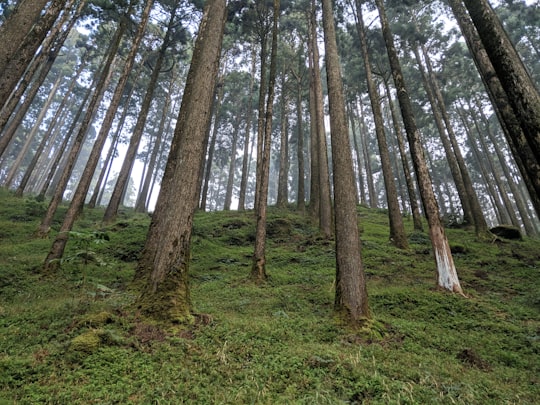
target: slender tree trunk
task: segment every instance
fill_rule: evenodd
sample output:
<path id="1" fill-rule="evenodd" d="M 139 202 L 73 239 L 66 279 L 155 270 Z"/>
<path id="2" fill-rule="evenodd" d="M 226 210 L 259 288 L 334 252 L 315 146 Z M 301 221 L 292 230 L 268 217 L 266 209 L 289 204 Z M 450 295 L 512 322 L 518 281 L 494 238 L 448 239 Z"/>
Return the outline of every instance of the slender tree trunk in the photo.
<path id="1" fill-rule="evenodd" d="M 319 66 L 319 51 L 317 43 L 316 22 L 315 14 L 316 12 L 315 2 L 312 0 L 312 11 L 311 22 L 313 57 L 315 92 L 315 103 L 317 115 L 317 155 L 320 197 L 319 198 L 319 227 L 324 237 L 330 238 L 332 234 L 332 198 L 331 194 L 328 157 L 326 134 L 324 123 L 324 113 L 323 98 L 322 81 Z"/>
<path id="2" fill-rule="evenodd" d="M 448 134 L 449 139 L 462 177 L 466 195 L 469 201 L 472 217 L 474 222 L 476 236 L 483 239 L 487 236 L 488 228 L 486 221 L 475 190 L 462 154 L 446 108 L 445 102 L 432 66 L 431 61 L 423 44 L 422 49 L 424 57 L 429 74 L 429 81 L 431 85 Z"/>
<path id="3" fill-rule="evenodd" d="M 222 77 L 218 81 L 218 94 L 215 103 L 213 128 L 207 155 L 203 187 L 200 205 L 200 210 L 205 211 L 207 207 L 208 191 L 213 161 L 213 154 L 214 154 L 221 117 L 221 106 L 224 93 Z"/>
<path id="4" fill-rule="evenodd" d="M 451 253 L 449 244 L 439 217 L 439 210 L 432 186 L 431 180 L 426 163 L 418 129 L 414 115 L 411 101 L 408 94 L 394 42 L 382 0 L 375 0 L 378 9 L 384 38 L 401 109 L 404 125 L 407 133 L 414 165 L 429 227 L 429 232 L 436 263 L 438 278 L 438 285 L 442 288 L 458 293 L 463 294 Z"/>
<path id="5" fill-rule="evenodd" d="M 143 252 L 136 271 L 136 279 L 142 292 L 136 303 L 143 314 L 157 321 L 174 324 L 192 321 L 191 304 L 188 282 L 188 275 L 190 256 L 190 245 L 193 217 L 197 205 L 199 173 L 205 151 L 203 145 L 211 117 L 211 112 L 227 9 L 225 0 L 209 0 L 206 4 L 197 39 L 194 48 L 191 66 L 188 74 L 171 150 L 163 178 L 161 190 L 152 219 Z"/>
<path id="6" fill-rule="evenodd" d="M 410 170 L 401 127 L 399 121 L 392 97 L 392 96 L 387 78 L 385 78 L 384 82 L 389 106 L 392 118 L 392 121 L 402 163 L 408 193 L 409 201 L 413 218 L 413 226 L 415 230 L 423 232 L 423 225 L 421 216 L 415 187 L 413 177 Z"/>
<path id="7" fill-rule="evenodd" d="M 51 134 L 54 124 L 55 119 L 60 116 L 62 103 L 49 124 L 49 129 L 44 134 L 30 162 L 26 168 L 23 177 L 18 186 L 15 194 L 22 197 L 24 190 L 27 186 L 31 176 L 46 146 L 51 140 Z M 42 110 L 43 116 L 49 111 L 51 103 L 59 85 L 60 77 L 59 77 L 52 90 L 48 100 Z M 43 119 L 38 117 L 34 126 L 31 132 L 37 131 Z"/>
<path id="8" fill-rule="evenodd" d="M 91 183 L 92 177 L 98 164 L 102 151 L 125 88 L 128 78 L 133 66 L 139 45 L 141 43 L 149 17 L 153 0 L 147 0 L 136 35 L 129 53 L 127 56 L 125 64 L 101 127 L 92 149 L 86 165 L 69 207 L 65 215 L 60 231 L 52 245 L 51 249 L 45 261 L 44 270 L 49 271 L 55 270 L 58 266 L 58 262 L 53 260 L 62 258 L 68 238 L 68 235 L 72 228 L 77 217 L 82 210 L 84 203 L 87 194 Z"/>
<path id="9" fill-rule="evenodd" d="M 318 121 L 318 104 L 316 84 L 317 76 L 315 69 L 319 67 L 319 63 L 314 61 L 314 48 L 316 39 L 316 30 L 314 26 L 316 21 L 313 8 L 314 6 L 312 1 L 308 23 L 309 27 L 308 36 L 308 54 L 309 82 L 309 98 L 310 130 L 310 152 L 311 156 L 310 165 L 310 188 L 309 215 L 320 224 L 320 179 L 319 172 L 320 168 L 318 156 L 319 129 L 320 125 Z M 297 88 L 297 104 L 300 97 L 298 93 L 301 91 L 299 85 Z M 301 175 L 299 171 L 298 176 L 298 182 Z"/>
<path id="10" fill-rule="evenodd" d="M 245 211 L 245 202 L 249 170 L 249 152 L 251 132 L 253 113 L 253 103 L 254 81 L 256 66 L 256 49 L 253 43 L 251 55 L 252 60 L 250 77 L 249 98 L 245 129 L 244 146 L 242 164 L 242 173 L 239 196 L 238 210 Z"/>
<path id="11" fill-rule="evenodd" d="M 16 88 L 12 93 L 7 101 L 0 110 L 0 132 L 4 130 L 9 119 L 13 114 L 22 96 L 26 91 L 36 72 L 40 70 L 38 77 L 34 82 L 26 97 L 24 102 L 18 110 L 16 116 L 13 121 L 19 126 L 22 120 L 22 116 L 25 115 L 38 90 L 41 86 L 55 61 L 65 41 L 83 9 L 86 4 L 86 0 L 81 0 L 72 16 L 68 11 L 74 4 L 76 0 L 69 0 L 66 5 L 66 11 L 62 16 L 60 20 L 51 30 L 49 34 L 45 39 L 38 54 L 34 57 L 29 66 L 25 71 Z M 10 137 L 7 134 L 8 138 L 0 140 L 0 155 L 5 147 L 5 143 L 10 141 Z M 69 18 L 69 22 L 64 29 L 64 25 Z M 85 64 L 83 55 L 83 61 L 81 65 Z"/>
<path id="12" fill-rule="evenodd" d="M 511 224 L 517 227 L 521 226 L 512 205 L 508 197 L 506 188 L 501 175 L 491 155 L 491 152 L 486 141 L 484 133 L 489 130 L 489 127 L 485 125 L 481 126 L 475 113 L 471 114 L 477 134 L 477 138 L 480 144 L 484 159 L 487 164 L 487 167 L 493 178 L 493 182 L 496 184 L 500 198 L 502 199 L 502 205 L 499 207 L 505 224 Z M 469 111 L 473 111 L 472 107 L 469 103 Z"/>
<path id="13" fill-rule="evenodd" d="M 368 191 L 369 201 L 369 206 L 372 208 L 377 208 L 378 204 L 374 184 L 374 178 L 372 169 L 370 156 L 367 139 L 368 133 L 365 122 L 364 117 L 364 107 L 361 98 L 359 100 L 359 110 L 358 114 L 359 126 L 359 132 L 362 145 L 362 149 L 364 157 L 365 166 L 366 172 L 366 179 Z"/>
<path id="14" fill-rule="evenodd" d="M 35 139 L 43 120 L 53 101 L 61 81 L 60 75 L 55 82 L 47 98 L 38 115 L 30 132 L 27 136 L 26 142 L 19 152 L 5 181 L 6 187 L 11 187 L 16 174 L 18 173 L 21 163 L 28 153 L 30 147 Z M 43 142 L 47 140 L 42 137 Z M 28 177 L 24 180 L 27 181 Z M 38 145 L 38 151 L 40 148 Z"/>
<path id="15" fill-rule="evenodd" d="M 357 0 L 356 3 L 356 8 L 358 16 L 357 29 L 360 42 L 369 95 L 375 124 L 375 130 L 377 138 L 385 186 L 389 217 L 390 231 L 390 239 L 395 246 L 402 249 L 408 249 L 408 242 L 399 205 L 396 186 L 392 169 L 390 156 L 384 128 L 384 124 L 379 95 L 373 78 L 370 59 L 363 18 L 361 3 Z"/>
<path id="16" fill-rule="evenodd" d="M 152 146 L 152 150 L 147 172 L 144 178 L 143 184 L 139 193 L 135 207 L 136 212 L 144 212 L 148 209 L 146 202 L 149 196 L 150 184 L 154 173 L 156 169 L 156 164 L 162 141 L 165 137 L 164 131 L 169 111 L 174 82 L 174 77 L 171 77 L 167 94 L 162 110 L 162 115 L 160 121 L 155 143 Z"/>
<path id="17" fill-rule="evenodd" d="M 285 82 L 286 76 L 285 74 L 282 75 L 281 90 L 282 88 L 281 104 L 280 140 L 280 156 L 278 182 L 278 189 L 276 202 L 276 206 L 282 208 L 286 207 L 288 203 L 288 184 L 289 162 L 288 131 L 288 98 L 285 89 Z"/>
<path id="18" fill-rule="evenodd" d="M 438 105 L 430 82 L 417 45 L 412 45 L 412 47 L 421 76 L 425 91 L 429 101 L 434 120 L 438 130 L 439 136 L 445 152 L 446 162 L 450 170 L 460 200 L 463 213 L 463 223 L 470 225 L 474 225 L 474 218 L 471 207 L 470 200 L 468 196 L 460 169 L 449 139 L 447 135 L 441 112 Z"/>
<path id="19" fill-rule="evenodd" d="M 238 135 L 240 127 L 241 121 L 241 117 L 242 116 L 238 115 L 234 126 L 233 133 L 231 149 L 231 155 L 229 165 L 229 170 L 228 174 L 226 192 L 224 206 L 224 210 L 230 210 L 231 208 L 232 199 L 234 182 L 234 176 L 236 168 L 236 152 L 238 139 Z"/>
<path id="20" fill-rule="evenodd" d="M 362 171 L 363 161 L 361 155 L 360 147 L 358 141 L 358 137 L 356 132 L 356 128 L 353 110 L 352 106 L 349 103 L 348 109 L 348 113 L 353 142 L 357 163 L 358 182 L 358 186 L 360 197 L 360 204 L 366 205 L 365 181 L 364 180 L 363 169 Z"/>
<path id="21" fill-rule="evenodd" d="M 302 113 L 302 98 L 299 87 L 297 87 L 296 107 L 297 123 L 296 127 L 297 147 L 298 184 L 297 185 L 297 209 L 302 215 L 305 211 L 305 171 L 304 148 L 304 135 Z"/>
<path id="22" fill-rule="evenodd" d="M 158 80 L 167 49 L 170 43 L 170 37 L 176 15 L 176 7 L 172 10 L 165 37 L 162 43 L 146 92 L 131 139 L 110 200 L 104 214 L 103 221 L 107 223 L 113 221 L 116 217 L 120 204 L 122 203 L 124 191 L 128 184 L 131 172 L 142 137 Z"/>
<path id="23" fill-rule="evenodd" d="M 273 108 L 275 90 L 275 85 L 277 73 L 277 60 L 278 30 L 280 14 L 280 0 L 274 0 L 273 15 L 272 40 L 270 60 L 268 92 L 266 100 L 266 107 L 264 117 L 264 128 L 261 148 L 260 175 L 257 179 L 257 197 L 255 201 L 256 224 L 255 243 L 251 276 L 255 282 L 264 282 L 267 278 L 266 269 L 266 257 L 265 253 L 266 241 L 267 206 L 271 147 Z M 261 87 L 265 83 L 261 81 Z"/>
<path id="24" fill-rule="evenodd" d="M 342 320 L 350 326 L 359 326 L 370 317 L 366 285 L 360 248 L 360 242 L 356 204 L 356 194 L 353 164 L 350 146 L 340 65 L 337 47 L 331 0 L 322 0 L 326 65 L 329 99 L 333 170 L 336 249 L 336 277 L 335 310 Z"/>
<path id="25" fill-rule="evenodd" d="M 486 186 L 491 202 L 499 224 L 510 222 L 507 213 L 500 200 L 499 192 L 494 188 L 494 179 L 490 176 L 489 171 L 486 167 L 486 164 L 479 150 L 473 135 L 470 126 L 465 117 L 465 113 L 462 107 L 457 111 L 463 123 L 473 155 L 476 160 L 484 181 L 483 182 Z"/>

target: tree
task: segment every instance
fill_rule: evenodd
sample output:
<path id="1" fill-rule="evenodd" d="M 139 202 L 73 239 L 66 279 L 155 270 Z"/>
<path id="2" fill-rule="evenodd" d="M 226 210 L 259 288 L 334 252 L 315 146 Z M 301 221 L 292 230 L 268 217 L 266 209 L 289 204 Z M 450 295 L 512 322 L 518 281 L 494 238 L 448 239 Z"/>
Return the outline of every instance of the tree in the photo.
<path id="1" fill-rule="evenodd" d="M 349 142 L 348 130 L 343 89 L 331 0 L 323 0 L 323 20 L 330 115 L 334 192 L 334 211 L 336 247 L 336 275 L 335 310 L 345 323 L 354 326 L 361 325 L 366 319 L 370 318 L 366 285 L 360 248 L 360 243 L 356 205 L 356 192 L 352 158 Z"/>
<path id="2" fill-rule="evenodd" d="M 375 123 L 375 131 L 377 137 L 386 192 L 387 203 L 388 207 L 390 228 L 390 239 L 395 246 L 404 249 L 408 249 L 408 243 L 399 206 L 394 176 L 391 165 L 391 161 L 385 134 L 383 117 L 380 102 L 380 97 L 373 77 L 366 36 L 361 3 L 357 0 L 356 3 L 356 8 L 358 16 L 357 27 L 358 35 L 360 40 L 361 50 L 364 62 L 364 66 L 372 111 Z"/>
<path id="3" fill-rule="evenodd" d="M 78 215 L 82 210 L 86 196 L 88 192 L 92 178 L 100 158 L 102 150 L 104 145 L 113 120 L 121 100 L 129 74 L 132 70 L 139 45 L 142 40 L 149 17 L 151 8 L 153 4 L 153 0 L 147 0 L 136 35 L 127 58 L 108 109 L 80 180 L 64 218 L 61 228 L 54 241 L 48 254 L 43 267 L 43 271 L 50 272 L 56 270 L 59 265 L 57 260 L 62 257 L 68 240 L 68 236 Z"/>
<path id="4" fill-rule="evenodd" d="M 316 11 L 315 2 L 311 1 L 311 16 L 309 24 L 310 30 L 309 40 L 310 42 L 310 55 L 311 81 L 310 86 L 313 87 L 314 117 L 315 123 L 314 132 L 311 137 L 314 144 L 313 150 L 317 157 L 312 157 L 316 162 L 316 168 L 312 175 L 311 182 L 318 182 L 318 187 L 313 187 L 314 191 L 318 191 L 318 196 L 311 195 L 313 202 L 319 206 L 312 208 L 312 214 L 318 213 L 319 227 L 323 235 L 327 238 L 331 237 L 332 217 L 332 210 L 328 159 L 327 148 L 326 133 L 324 123 L 324 116 L 323 95 L 321 75 L 319 65 L 319 51 L 317 41 L 317 30 Z"/>
<path id="5" fill-rule="evenodd" d="M 404 79 L 394 42 L 393 37 L 382 0 L 375 0 L 379 14 L 384 39 L 401 110 L 403 120 L 409 143 L 414 166 L 426 216 L 428 221 L 429 232 L 436 263 L 438 278 L 438 285 L 442 288 L 458 293 L 463 294 L 453 260 L 448 242 L 439 215 L 439 208 L 433 191 L 432 184 L 425 159 L 420 137 L 420 133 L 417 125 L 408 91 Z"/>
<path id="6" fill-rule="evenodd" d="M 136 304 L 143 314 L 158 321 L 175 324 L 193 320 L 188 282 L 188 275 L 190 256 L 190 245 L 193 217 L 196 208 L 199 174 L 204 152 L 203 146 L 211 116 L 210 114 L 216 82 L 227 10 L 225 0 L 209 0 L 206 4 L 193 51 L 192 61 L 188 74 L 174 136 L 162 183 L 161 189 L 152 219 L 144 248 L 136 270 L 136 281 L 141 292 Z"/>
<path id="7" fill-rule="evenodd" d="M 538 164 L 540 160 L 540 94 L 527 71 L 496 14 L 487 0 L 464 0 L 467 9 L 497 75 L 506 93 L 511 106 L 521 126 L 528 143 L 534 154 Z"/>
<path id="8" fill-rule="evenodd" d="M 392 97 L 392 95 L 389 84 L 390 76 L 385 75 L 384 80 L 384 84 L 387 97 L 387 102 L 390 110 L 394 132 L 396 136 L 399 152 L 402 162 L 403 171 L 405 178 L 409 200 L 413 218 L 413 225 L 415 230 L 419 231 L 423 231 L 422 219 L 417 198 L 416 189 L 414 184 L 414 180 L 410 171 L 408 159 L 406 152 L 401 126 L 399 122 L 398 115 Z"/>
<path id="9" fill-rule="evenodd" d="M 264 127 L 259 142 L 260 156 L 258 153 L 258 167 L 259 167 L 257 180 L 255 205 L 256 225 L 255 243 L 251 276 L 256 282 L 261 282 L 266 280 L 266 257 L 265 253 L 266 243 L 266 233 L 268 188 L 269 178 L 273 107 L 277 69 L 277 60 L 278 30 L 280 11 L 280 0 L 274 0 L 273 13 L 272 38 L 269 75 L 268 92 L 266 99 L 266 107 L 264 113 L 264 117 L 259 116 L 259 121 L 264 121 Z M 261 80 L 261 86 L 265 85 Z"/>
<path id="10" fill-rule="evenodd" d="M 450 5 L 464 37 L 470 50 L 477 68 L 481 76 L 504 132 L 507 140 L 530 196 L 537 215 L 540 216 L 540 164 L 528 142 L 520 123 L 509 101 L 506 93 L 495 71 L 492 63 L 466 10 L 461 1 L 455 0 L 449 0 Z"/>
<path id="11" fill-rule="evenodd" d="M 164 39 L 163 40 L 153 67 L 152 73 L 146 91 L 145 95 L 129 144 L 126 154 L 116 181 L 114 189 L 104 214 L 103 222 L 112 222 L 116 217 L 125 189 L 127 185 L 136 156 L 137 151 L 143 134 L 148 115 L 157 85 L 167 50 L 170 45 L 172 30 L 175 23 L 177 9 L 179 5 L 177 2 L 172 8 Z"/>
<path id="12" fill-rule="evenodd" d="M 14 89 L 51 28 L 66 5 L 67 0 L 53 0 L 41 18 L 30 27 L 26 26 L 29 30 L 18 43 L 14 41 L 16 46 L 7 54 L 5 58 L 0 58 L 5 63 L 5 67 L 0 65 L 0 107 L 4 106 L 9 96 Z M 26 0 L 20 5 L 29 6 L 26 10 L 33 15 L 27 20 L 35 21 L 43 9 L 46 2 L 42 0 L 35 2 Z M 0 42 L 6 44 L 11 43 L 11 34 L 22 28 L 12 21 L 6 23 L 6 29 L 1 31 Z"/>
<path id="13" fill-rule="evenodd" d="M 49 232 L 55 212 L 62 200 L 64 192 L 69 180 L 85 138 L 96 110 L 99 106 L 111 77 L 116 56 L 121 41 L 127 26 L 127 17 L 123 15 L 107 49 L 106 59 L 101 70 L 92 84 L 93 93 L 87 106 L 85 100 L 82 105 L 68 132 L 68 136 L 74 131 L 77 124 L 79 114 L 85 113 L 76 135 L 73 141 L 60 177 L 56 185 L 53 197 L 49 203 L 46 213 L 40 224 L 36 233 L 41 237 L 45 237 Z M 60 243 L 61 251 L 65 246 L 67 240 Z M 130 14 L 132 10 L 131 6 L 126 13 Z M 67 147 L 68 142 L 66 137 L 65 147 Z M 57 266 L 54 261 L 50 266 Z M 63 237 L 67 238 L 67 234 L 63 233 Z M 92 94 L 88 92 L 88 97 Z"/>

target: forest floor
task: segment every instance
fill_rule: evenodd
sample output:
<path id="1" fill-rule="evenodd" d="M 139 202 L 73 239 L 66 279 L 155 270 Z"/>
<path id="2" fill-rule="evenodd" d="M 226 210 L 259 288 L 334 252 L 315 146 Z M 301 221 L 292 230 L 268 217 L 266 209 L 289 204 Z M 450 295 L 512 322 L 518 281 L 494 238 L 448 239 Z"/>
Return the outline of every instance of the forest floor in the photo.
<path id="1" fill-rule="evenodd" d="M 412 220 L 406 220 L 411 248 L 403 252 L 389 244 L 386 211 L 358 207 L 362 233 L 364 266 L 367 277 L 370 304 L 374 319 L 371 327 L 359 332 L 341 327 L 333 317 L 335 262 L 332 242 L 322 239 L 313 225 L 292 210 L 269 209 L 267 259 L 269 282 L 258 287 L 249 281 L 254 230 L 253 213 L 221 212 L 196 214 L 192 244 L 191 297 L 200 322 L 173 333 L 142 321 L 131 307 L 136 293 L 129 288 L 150 218 L 125 211 L 114 224 L 104 227 L 99 223 L 103 210 L 86 210 L 72 234 L 60 271 L 52 277 L 41 276 L 38 271 L 52 240 L 32 237 L 46 205 L 31 199 L 20 199 L 0 190 L 0 404 L 436 404 L 535 404 L 540 397 L 540 240 L 478 242 L 470 230 L 447 229 L 462 286 L 468 298 L 435 289 L 435 270 L 428 235 L 412 231 Z M 56 230 L 65 208 L 57 216 Z"/>

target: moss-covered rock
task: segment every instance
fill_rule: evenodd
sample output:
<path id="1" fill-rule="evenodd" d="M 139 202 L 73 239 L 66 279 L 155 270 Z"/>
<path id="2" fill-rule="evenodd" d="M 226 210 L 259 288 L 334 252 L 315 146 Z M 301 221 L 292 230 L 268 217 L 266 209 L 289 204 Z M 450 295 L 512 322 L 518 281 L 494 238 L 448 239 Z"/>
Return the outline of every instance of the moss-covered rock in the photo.
<path id="1" fill-rule="evenodd" d="M 98 327 L 114 322 L 114 315 L 107 311 L 102 311 L 98 313 L 85 314 L 78 323 L 81 326 L 85 326 Z"/>
<path id="2" fill-rule="evenodd" d="M 70 349 L 77 352 L 90 353 L 98 349 L 102 341 L 101 336 L 103 333 L 103 331 L 98 329 L 94 329 L 86 332 L 76 337 L 71 340 Z"/>

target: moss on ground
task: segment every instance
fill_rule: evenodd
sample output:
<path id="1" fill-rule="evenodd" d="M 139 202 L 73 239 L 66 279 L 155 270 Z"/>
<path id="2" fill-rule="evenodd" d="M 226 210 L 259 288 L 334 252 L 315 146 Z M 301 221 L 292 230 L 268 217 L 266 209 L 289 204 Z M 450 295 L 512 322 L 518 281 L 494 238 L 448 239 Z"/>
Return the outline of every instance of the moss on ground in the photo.
<path id="1" fill-rule="evenodd" d="M 307 219 L 290 210 L 269 209 L 270 235 L 267 252 L 269 281 L 259 287 L 249 281 L 254 229 L 253 213 L 220 212 L 196 214 L 190 271 L 191 296 L 195 312 L 192 326 L 169 331 L 144 320 L 132 307 L 137 295 L 131 286 L 136 260 L 143 243 L 150 218 L 125 212 L 116 223 L 101 228 L 102 210 L 87 210 L 76 226 L 76 232 L 107 232 L 110 241 L 89 246 L 102 263 L 65 262 L 54 278 L 43 279 L 35 270 L 44 258 L 52 241 L 31 238 L 40 216 L 40 204 L 23 202 L 4 191 L 0 194 L 0 403 L 86 403 L 307 404 L 367 403 L 372 404 L 501 404 L 506 403 L 535 404 L 540 396 L 540 311 L 539 286 L 540 244 L 538 240 L 479 242 L 470 230 L 447 229 L 456 264 L 467 299 L 435 289 L 435 271 L 428 237 L 412 230 L 412 221 L 406 221 L 411 248 L 404 252 L 389 244 L 386 212 L 359 207 L 363 244 L 363 255 L 373 320 L 361 332 L 342 329 L 333 314 L 335 261 L 332 240 L 324 240 Z M 67 253 L 77 251 L 71 243 Z"/>

